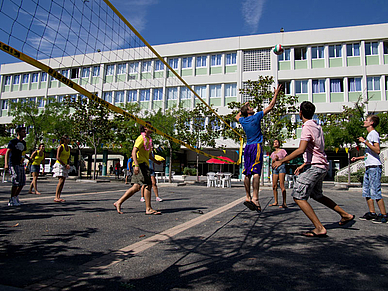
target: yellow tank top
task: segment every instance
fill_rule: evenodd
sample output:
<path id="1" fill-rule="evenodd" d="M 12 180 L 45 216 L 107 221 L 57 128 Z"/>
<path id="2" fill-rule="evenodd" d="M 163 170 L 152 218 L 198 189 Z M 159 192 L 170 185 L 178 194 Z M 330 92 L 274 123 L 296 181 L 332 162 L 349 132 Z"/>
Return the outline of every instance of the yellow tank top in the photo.
<path id="1" fill-rule="evenodd" d="M 40 165 L 45 156 L 43 152 L 43 154 L 44 155 L 40 156 L 40 151 L 38 150 L 36 155 L 35 156 L 33 160 L 32 165 Z"/>
<path id="2" fill-rule="evenodd" d="M 66 165 L 68 162 L 68 160 L 70 156 L 70 149 L 68 146 L 68 151 L 66 151 L 64 144 L 61 144 L 61 145 L 63 148 L 62 153 L 61 151 L 60 157 L 61 161 L 65 163 Z M 56 163 L 57 163 L 61 164 L 57 159 Z"/>

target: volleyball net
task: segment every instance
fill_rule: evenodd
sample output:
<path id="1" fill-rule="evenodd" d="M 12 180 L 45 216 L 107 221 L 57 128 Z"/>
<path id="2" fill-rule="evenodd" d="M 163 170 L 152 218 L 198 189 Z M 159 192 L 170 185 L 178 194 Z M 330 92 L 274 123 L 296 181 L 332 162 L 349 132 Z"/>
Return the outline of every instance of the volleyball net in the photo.
<path id="1" fill-rule="evenodd" d="M 240 137 L 241 149 L 243 140 L 240 134 L 234 129 L 196 93 L 177 72 L 177 58 L 162 57 L 140 34 L 108 0 L 0 0 L 0 14 L 2 21 L 0 29 L 0 48 L 20 60 L 32 65 L 29 83 L 39 83 L 39 88 L 46 88 L 48 96 L 58 98 L 63 86 L 70 88 L 66 95 L 79 94 L 143 125 L 147 124 L 141 118 L 125 111 L 125 103 L 138 103 L 140 109 L 153 111 L 166 110 L 180 107 L 190 108 L 199 101 L 212 111 L 217 118 Z M 150 125 L 146 125 L 158 134 L 193 151 L 211 158 L 216 157 L 177 139 Z"/>

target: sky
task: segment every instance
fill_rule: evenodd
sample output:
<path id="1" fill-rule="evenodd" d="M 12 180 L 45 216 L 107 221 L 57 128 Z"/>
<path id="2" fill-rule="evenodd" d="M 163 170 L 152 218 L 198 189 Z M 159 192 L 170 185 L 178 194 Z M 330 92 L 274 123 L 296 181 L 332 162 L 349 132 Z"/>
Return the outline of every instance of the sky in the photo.
<path id="1" fill-rule="evenodd" d="M 388 22 L 388 0 L 328 0 L 290 1 L 280 0 L 276 1 L 266 0 L 198 0 L 194 1 L 182 0 L 110 0 L 114 5 L 151 45 L 189 41 L 259 34 L 276 33 L 283 27 L 286 32 L 293 31 L 361 25 L 384 23 Z M 0 64 L 18 61 L 0 50 Z"/>

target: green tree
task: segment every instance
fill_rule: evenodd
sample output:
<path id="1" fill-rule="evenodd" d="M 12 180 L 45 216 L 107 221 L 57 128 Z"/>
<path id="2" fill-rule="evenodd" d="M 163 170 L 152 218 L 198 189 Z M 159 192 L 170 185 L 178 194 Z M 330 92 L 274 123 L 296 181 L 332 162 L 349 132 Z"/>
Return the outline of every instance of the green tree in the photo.
<path id="1" fill-rule="evenodd" d="M 216 139 L 220 136 L 221 132 L 221 125 L 219 120 L 215 117 L 213 112 L 206 106 L 202 103 L 197 103 L 194 108 L 190 110 L 186 110 L 182 109 L 179 114 L 176 118 L 176 134 L 177 138 L 189 144 L 198 149 L 202 149 L 204 147 L 216 147 Z M 196 163 L 197 171 L 197 180 L 198 178 L 198 172 L 199 156 L 197 153 L 197 159 Z"/>
<path id="2" fill-rule="evenodd" d="M 110 110 L 96 102 L 93 102 L 82 96 L 77 97 L 67 96 L 66 101 L 71 109 L 72 113 L 69 118 L 72 127 L 72 131 L 69 134 L 75 143 L 73 145 L 77 147 L 81 161 L 83 147 L 90 147 L 94 149 L 94 169 L 96 169 L 97 152 L 103 142 L 109 141 L 113 138 L 112 123 L 109 118 L 110 114 Z M 81 176 L 81 163 L 79 163 L 79 176 Z M 94 170 L 93 179 L 96 179 L 96 172 Z"/>

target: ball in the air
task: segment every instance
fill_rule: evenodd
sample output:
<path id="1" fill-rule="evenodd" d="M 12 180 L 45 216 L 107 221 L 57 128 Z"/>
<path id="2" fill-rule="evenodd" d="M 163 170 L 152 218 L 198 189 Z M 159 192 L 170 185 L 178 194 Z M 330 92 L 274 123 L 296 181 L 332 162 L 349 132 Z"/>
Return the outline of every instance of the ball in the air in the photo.
<path id="1" fill-rule="evenodd" d="M 282 45 L 280 44 L 278 44 L 273 47 L 273 52 L 277 55 L 281 55 L 284 51 L 284 49 Z"/>

